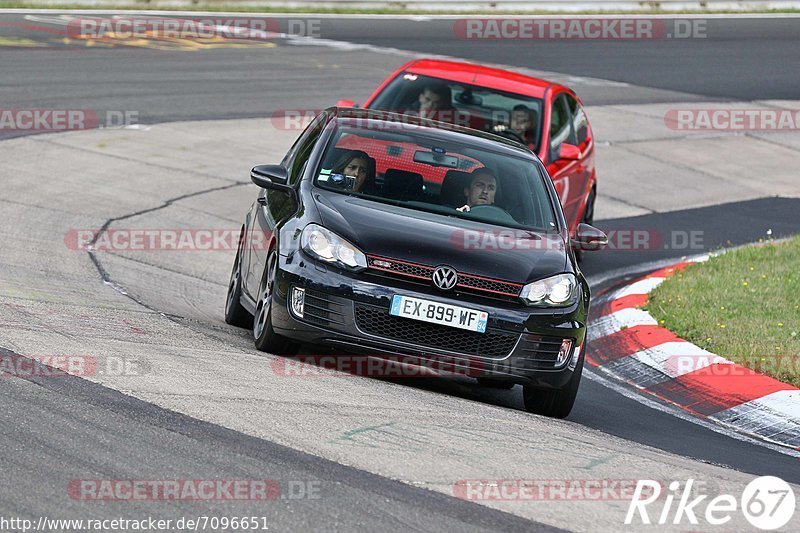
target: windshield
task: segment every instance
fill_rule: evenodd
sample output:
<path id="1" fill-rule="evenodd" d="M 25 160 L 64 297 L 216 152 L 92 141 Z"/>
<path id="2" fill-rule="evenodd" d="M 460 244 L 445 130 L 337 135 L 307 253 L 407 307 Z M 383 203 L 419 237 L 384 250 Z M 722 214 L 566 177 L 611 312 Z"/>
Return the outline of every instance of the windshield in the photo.
<path id="1" fill-rule="evenodd" d="M 558 228 L 543 176 L 535 163 L 525 159 L 497 153 L 465 143 L 460 138 L 458 143 L 441 139 L 434 130 L 421 127 L 398 127 L 389 132 L 385 126 L 379 129 L 357 126 L 347 119 L 339 119 L 337 130 L 326 150 L 314 180 L 316 186 L 344 194 L 360 196 L 417 210 L 515 228 L 548 231 Z M 394 124 L 378 122 L 382 126 Z"/>
<path id="2" fill-rule="evenodd" d="M 538 153 L 541 134 L 542 100 L 535 98 L 427 76 L 405 72 L 392 80 L 370 105 L 371 109 L 390 111 L 413 115 L 456 124 L 505 136 L 524 143 Z"/>

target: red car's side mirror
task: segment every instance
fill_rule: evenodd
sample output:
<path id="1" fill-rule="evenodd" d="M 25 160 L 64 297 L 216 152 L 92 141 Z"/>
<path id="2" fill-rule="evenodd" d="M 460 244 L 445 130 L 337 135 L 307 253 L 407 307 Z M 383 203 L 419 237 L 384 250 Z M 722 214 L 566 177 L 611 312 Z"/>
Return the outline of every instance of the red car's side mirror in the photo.
<path id="1" fill-rule="evenodd" d="M 588 224 L 580 223 L 577 228 L 575 236 L 571 240 L 571 247 L 576 250 L 589 251 L 604 249 L 608 243 L 608 237 L 604 232 Z"/>
<path id="2" fill-rule="evenodd" d="M 336 103 L 336 107 L 345 108 L 356 108 L 359 106 L 358 105 L 355 101 L 347 99 L 341 99 Z"/>
<path id="3" fill-rule="evenodd" d="M 562 143 L 560 147 L 559 154 L 559 159 L 568 160 L 576 160 L 580 159 L 581 155 L 581 151 L 577 146 L 570 144 L 566 143 Z"/>

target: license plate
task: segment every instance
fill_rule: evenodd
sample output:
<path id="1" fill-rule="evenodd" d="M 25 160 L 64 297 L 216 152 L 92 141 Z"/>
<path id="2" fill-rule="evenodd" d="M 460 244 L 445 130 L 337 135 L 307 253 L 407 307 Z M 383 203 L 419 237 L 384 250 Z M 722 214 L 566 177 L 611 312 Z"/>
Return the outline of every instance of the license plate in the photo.
<path id="1" fill-rule="evenodd" d="M 398 295 L 393 295 L 390 311 L 391 315 L 437 324 L 483 333 L 486 329 L 488 312 L 447 304 Z"/>

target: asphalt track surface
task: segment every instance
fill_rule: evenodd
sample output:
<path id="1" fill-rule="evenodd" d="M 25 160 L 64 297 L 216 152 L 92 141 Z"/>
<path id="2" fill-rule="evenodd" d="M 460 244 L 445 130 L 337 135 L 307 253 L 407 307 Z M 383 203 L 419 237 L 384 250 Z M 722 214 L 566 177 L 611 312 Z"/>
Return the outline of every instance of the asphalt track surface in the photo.
<path id="1" fill-rule="evenodd" d="M 341 97 L 362 101 L 386 75 L 368 68 L 342 77 L 336 56 L 326 56 L 324 64 L 301 64 L 288 53 L 277 59 L 256 49 L 219 48 L 199 54 L 180 54 L 151 49 L 87 47 L 62 43 L 67 28 L 39 20 L 27 20 L 20 15 L 0 14 L 0 33 L 7 39 L 36 39 L 48 48 L 14 48 L 14 41 L 4 43 L 2 63 L 4 75 L 0 81 L 3 101 L 23 106 L 55 107 L 66 102 L 78 108 L 140 110 L 141 123 L 267 116 L 276 110 L 326 107 Z M 319 38 L 433 54 L 440 54 L 563 74 L 588 105 L 696 101 L 704 99 L 725 100 L 797 99 L 800 95 L 796 78 L 800 68 L 800 18 L 778 19 L 708 19 L 705 38 L 622 41 L 485 41 L 458 39 L 453 30 L 455 18 L 429 21 L 320 18 Z M 624 85 L 593 85 L 586 77 L 617 81 Z M 286 25 L 288 17 L 271 17 Z"/>
<path id="2" fill-rule="evenodd" d="M 2 515 L 53 515 L 57 510 L 84 511 L 63 496 L 63 483 L 76 474 L 68 465 L 78 465 L 105 478 L 144 478 L 173 473 L 187 478 L 254 477 L 267 470 L 273 478 L 320 480 L 325 491 L 322 500 L 299 500 L 271 510 L 270 521 L 279 530 L 357 529 L 508 530 L 542 527 L 517 516 L 434 493 L 161 408 L 80 379 L 32 380 L 9 379 L 1 381 L 3 427 L 16 430 L 0 432 L 0 445 L 9 452 L 0 479 Z M 285 54 L 266 57 L 255 49 L 216 49 L 202 56 L 161 50 L 121 48 L 85 48 L 50 40 L 42 50 L 16 46 L 0 48 L 0 72 L 16 74 L 0 78 L 2 107 L 140 109 L 142 122 L 262 117 L 278 109 L 323 107 L 339 97 L 363 98 L 386 73 L 375 69 L 337 69 L 294 54 L 292 45 L 281 49 Z M 622 43 L 535 43 L 520 53 L 519 43 L 483 43 L 455 40 L 447 32 L 448 22 L 325 20 L 321 37 L 495 62 L 574 76 L 577 89 L 594 83 L 586 76 L 619 81 L 629 85 L 600 85 L 587 92 L 587 104 L 694 101 L 701 99 L 799 99 L 800 20 L 709 20 L 707 40 Z M 800 484 L 797 459 L 749 442 L 734 439 L 640 403 L 592 379 L 585 379 L 570 422 L 668 452 L 751 474 L 776 475 Z M 800 232 L 800 200 L 768 198 L 598 222 L 604 228 L 701 229 L 707 250 L 755 241 L 769 228 L 779 237 Z M 665 250 L 642 254 L 597 253 L 583 268 L 601 290 L 620 280 L 621 272 L 645 263 L 679 257 L 676 251 Z M 518 391 L 494 392 L 453 383 L 409 383 L 411 389 L 519 409 Z M 20 15 L 2 15 L 0 36 L 41 40 L 41 30 L 19 25 Z M 169 512 L 197 511 L 192 505 L 170 503 Z M 110 504 L 92 512 L 111 516 L 117 510 Z M 160 511 L 156 503 L 141 507 L 152 514 Z M 26 201 L 30 198 L 4 197 L 8 201 Z"/>

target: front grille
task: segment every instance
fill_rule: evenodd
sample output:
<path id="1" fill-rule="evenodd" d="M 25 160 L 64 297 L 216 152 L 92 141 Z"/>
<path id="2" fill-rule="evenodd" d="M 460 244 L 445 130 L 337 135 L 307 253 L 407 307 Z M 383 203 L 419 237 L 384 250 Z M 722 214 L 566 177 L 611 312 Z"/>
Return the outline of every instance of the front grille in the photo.
<path id="1" fill-rule="evenodd" d="M 368 261 L 368 266 L 373 269 L 403 275 L 430 281 L 435 268 L 422 265 L 369 256 Z M 385 263 L 390 263 L 390 266 L 386 266 Z"/>
<path id="2" fill-rule="evenodd" d="M 317 291 L 306 290 L 305 295 L 303 319 L 311 323 L 324 327 L 328 327 L 333 324 L 340 325 L 344 325 L 344 305 L 335 301 L 333 297 Z"/>
<path id="3" fill-rule="evenodd" d="M 483 333 L 473 332 L 389 315 L 386 308 L 357 303 L 355 307 L 356 324 L 360 330 L 366 333 L 385 338 L 397 340 L 421 346 L 436 348 L 459 353 L 491 358 L 503 358 L 511 353 L 520 334 L 490 329 Z"/>
<path id="4" fill-rule="evenodd" d="M 559 337 L 525 334 L 520 341 L 519 346 L 520 366 L 532 369 L 550 369 L 554 368 L 563 339 Z"/>
<path id="5" fill-rule="evenodd" d="M 458 281 L 456 287 L 465 291 L 479 293 L 485 296 L 498 296 L 516 301 L 523 284 L 489 278 L 458 272 Z M 372 270 L 391 275 L 395 277 L 410 278 L 430 284 L 435 267 L 376 256 L 368 256 L 368 267 Z"/>
<path id="6" fill-rule="evenodd" d="M 518 296 L 523 285 L 519 284 L 464 274 L 459 274 L 459 281 L 458 285 L 464 288 L 468 288 L 511 296 L 515 297 Z"/>

